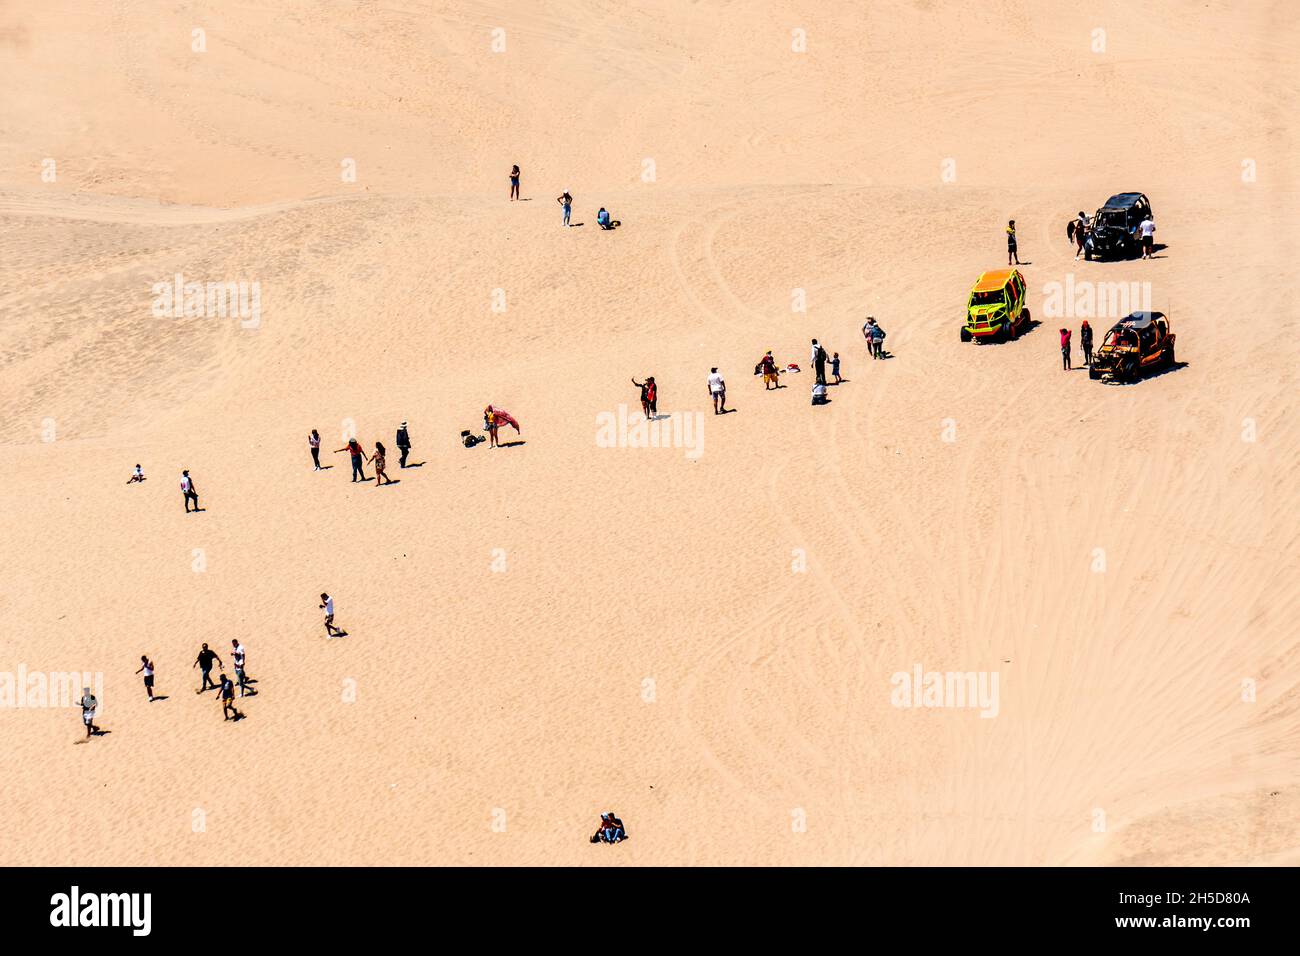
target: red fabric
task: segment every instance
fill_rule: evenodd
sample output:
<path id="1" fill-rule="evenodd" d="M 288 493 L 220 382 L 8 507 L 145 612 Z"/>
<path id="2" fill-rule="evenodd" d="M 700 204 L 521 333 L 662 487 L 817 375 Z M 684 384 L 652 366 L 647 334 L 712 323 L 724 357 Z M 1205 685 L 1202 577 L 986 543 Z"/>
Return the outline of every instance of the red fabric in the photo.
<path id="1" fill-rule="evenodd" d="M 514 428 L 518 433 L 520 429 L 519 423 L 507 412 L 499 408 L 494 407 L 493 410 L 498 426 L 502 424 L 508 425 Z"/>

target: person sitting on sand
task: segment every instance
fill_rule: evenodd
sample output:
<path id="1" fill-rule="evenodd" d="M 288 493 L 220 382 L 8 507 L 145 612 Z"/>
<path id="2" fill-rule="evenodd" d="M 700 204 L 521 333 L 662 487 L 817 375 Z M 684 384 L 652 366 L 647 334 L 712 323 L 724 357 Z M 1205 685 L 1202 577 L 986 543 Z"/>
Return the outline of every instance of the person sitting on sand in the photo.
<path id="1" fill-rule="evenodd" d="M 811 405 L 824 405 L 828 403 L 827 390 L 826 384 L 822 382 L 817 382 L 813 387 L 811 401 Z"/>
<path id="2" fill-rule="evenodd" d="M 601 822 L 599 828 L 591 838 L 590 842 L 595 843 L 603 842 L 611 844 L 616 844 L 629 838 L 622 821 L 612 812 L 603 812 L 601 816 Z"/>
<path id="3" fill-rule="evenodd" d="M 600 227 L 605 230 L 611 230 L 620 225 L 621 221 L 611 220 L 609 212 L 602 206 L 597 215 L 597 222 Z"/>
<path id="4" fill-rule="evenodd" d="M 141 465 L 137 464 L 131 477 L 129 478 L 127 483 L 143 482 L 145 479 Z"/>

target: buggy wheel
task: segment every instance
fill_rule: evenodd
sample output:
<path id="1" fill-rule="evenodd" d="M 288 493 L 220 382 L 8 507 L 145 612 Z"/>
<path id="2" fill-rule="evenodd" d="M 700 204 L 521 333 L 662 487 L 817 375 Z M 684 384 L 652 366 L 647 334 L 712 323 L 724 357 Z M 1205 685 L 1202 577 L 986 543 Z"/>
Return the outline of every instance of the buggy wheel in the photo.
<path id="1" fill-rule="evenodd" d="M 1089 380 L 1097 380 L 1101 378 L 1101 371 L 1095 367 L 1097 366 L 1088 366 Z"/>
<path id="2" fill-rule="evenodd" d="M 1165 366 L 1168 368 L 1172 368 L 1176 367 L 1175 348 L 1171 343 L 1166 352 L 1165 359 Z"/>
<path id="3" fill-rule="evenodd" d="M 963 326 L 960 331 L 960 338 L 962 342 L 968 342 L 971 340 L 971 336 L 970 332 L 967 328 Z"/>

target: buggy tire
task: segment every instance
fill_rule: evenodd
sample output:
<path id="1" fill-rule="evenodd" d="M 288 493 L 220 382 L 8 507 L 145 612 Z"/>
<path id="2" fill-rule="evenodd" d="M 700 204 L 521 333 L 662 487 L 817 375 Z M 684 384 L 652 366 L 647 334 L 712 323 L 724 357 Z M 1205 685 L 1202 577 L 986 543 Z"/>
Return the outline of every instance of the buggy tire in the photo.
<path id="1" fill-rule="evenodd" d="M 960 340 L 963 342 L 969 342 L 971 339 L 971 335 L 969 331 L 966 327 L 962 327 L 960 331 Z"/>

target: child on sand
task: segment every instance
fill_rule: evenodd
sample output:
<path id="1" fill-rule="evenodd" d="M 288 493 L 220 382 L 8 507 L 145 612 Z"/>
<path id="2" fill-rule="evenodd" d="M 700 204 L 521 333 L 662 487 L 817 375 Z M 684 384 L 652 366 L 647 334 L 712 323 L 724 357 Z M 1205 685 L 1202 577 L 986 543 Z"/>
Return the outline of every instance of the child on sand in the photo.
<path id="1" fill-rule="evenodd" d="M 145 476 L 143 475 L 142 466 L 137 464 L 131 477 L 129 478 L 127 483 L 143 482 L 145 480 Z"/>
<path id="2" fill-rule="evenodd" d="M 840 358 L 838 352 L 834 352 L 832 360 L 832 374 L 835 380 L 835 384 L 839 385 L 842 381 L 840 371 Z"/>
<path id="3" fill-rule="evenodd" d="M 146 655 L 141 655 L 142 667 L 134 673 L 139 674 L 143 673 L 143 681 L 150 703 L 156 698 L 153 691 L 154 681 L 154 666 Z"/>
<path id="4" fill-rule="evenodd" d="M 510 175 L 510 197 L 511 201 L 519 199 L 520 175 L 520 169 L 518 165 L 513 165 Z"/>
<path id="5" fill-rule="evenodd" d="M 713 401 L 715 414 L 726 414 L 725 402 L 726 386 L 723 378 L 716 367 L 712 367 L 707 383 L 709 392 Z"/>
<path id="6" fill-rule="evenodd" d="M 324 622 L 327 633 L 327 638 L 330 638 L 343 635 L 343 631 L 334 625 L 334 603 L 332 598 L 326 593 L 322 593 L 320 608 L 325 611 L 325 617 Z"/>

